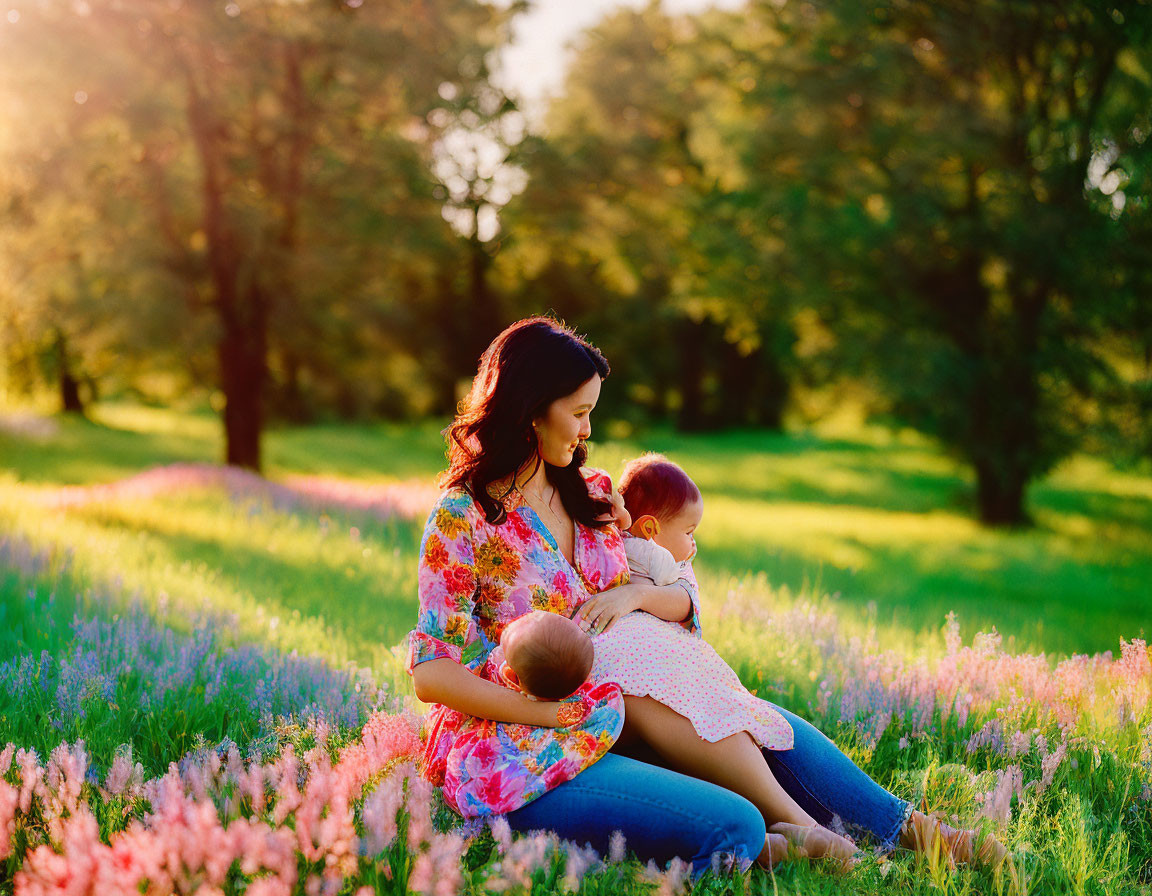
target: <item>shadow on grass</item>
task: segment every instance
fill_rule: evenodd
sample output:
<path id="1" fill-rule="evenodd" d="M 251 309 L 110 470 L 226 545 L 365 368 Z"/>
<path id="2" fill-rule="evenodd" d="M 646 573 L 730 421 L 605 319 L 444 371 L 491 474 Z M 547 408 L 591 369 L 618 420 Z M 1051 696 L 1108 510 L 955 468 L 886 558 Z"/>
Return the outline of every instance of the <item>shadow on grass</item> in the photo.
<path id="1" fill-rule="evenodd" d="M 283 428 L 270 430 L 267 442 L 267 464 L 271 471 L 342 476 L 356 478 L 422 479 L 431 481 L 446 466 L 445 449 L 441 431 L 448 421 L 424 421 L 410 424 L 374 424 L 351 427 L 347 425 L 321 425 L 298 428 Z"/>
<path id="2" fill-rule="evenodd" d="M 221 457 L 220 440 L 186 433 L 141 432 L 70 416 L 60 416 L 56 433 L 49 440 L 24 437 L 0 432 L 0 456 L 3 460 L 2 470 L 9 470 L 20 480 L 28 483 L 83 484 L 110 481 L 131 475 L 147 467 L 180 462 L 217 462 Z"/>
<path id="3" fill-rule="evenodd" d="M 120 537 L 143 539 L 153 564 L 227 583 L 227 591 L 250 598 L 275 625 L 292 620 L 313 631 L 316 646 L 322 654 L 326 643 L 341 642 L 347 645 L 353 661 L 367 665 L 380 647 L 391 647 L 402 640 L 415 623 L 416 564 L 420 527 L 415 523 L 398 520 L 375 524 L 363 538 L 360 549 L 373 552 L 371 562 L 366 558 L 289 554 L 268 546 L 246 544 L 233 532 L 215 537 L 186 531 L 175 514 L 162 522 L 155 519 L 143 521 L 115 508 L 83 508 L 71 513 L 111 542 Z M 317 517 L 284 515 L 316 528 Z M 204 609 L 219 612 L 234 608 L 207 603 Z M 347 552 L 352 545 L 344 541 L 332 550 Z M 235 507 L 242 520 L 244 506 Z"/>
<path id="4" fill-rule="evenodd" d="M 97 421 L 64 415 L 53 418 L 53 433 L 44 437 L 0 431 L 0 472 L 7 470 L 22 482 L 64 485 L 103 483 L 126 477 L 152 467 L 184 462 L 221 463 L 223 456 L 223 436 L 218 422 L 213 417 L 172 415 L 170 420 L 145 421 L 139 429 L 118 422 L 117 409 L 109 410 L 109 420 Z M 264 441 L 265 466 L 273 473 L 320 474 L 358 478 L 431 479 L 445 466 L 445 451 L 440 431 L 445 423 L 432 421 L 413 424 L 325 425 L 267 429 Z M 142 428 L 150 423 L 156 428 Z"/>
<path id="5" fill-rule="evenodd" d="M 1049 483 L 1040 483 L 1033 491 L 1031 504 L 1036 512 L 1048 511 L 1068 516 L 1082 516 L 1101 523 L 1116 523 L 1127 526 L 1139 527 L 1148 532 L 1152 532 L 1152 498 L 1135 495 L 1118 495 L 1107 490 L 1082 487 L 1068 488 Z"/>
<path id="6" fill-rule="evenodd" d="M 740 430 L 706 435 L 685 435 L 660 431 L 641 442 L 631 441 L 612 444 L 605 453 L 613 459 L 633 457 L 647 450 L 665 452 L 684 465 L 708 495 L 741 499 L 866 508 L 894 512 L 956 511 L 974 519 L 977 513 L 975 486 L 970 471 L 929 444 L 895 439 L 887 444 L 864 440 L 824 439 L 812 433 L 785 434 Z M 1033 483 L 1028 494 L 1029 509 L 1038 516 L 1048 511 L 1152 529 L 1152 496 L 1118 494 L 1104 487 L 1061 485 L 1058 479 L 1044 478 Z"/>
<path id="7" fill-rule="evenodd" d="M 924 513 L 942 509 L 969 512 L 971 502 L 970 491 L 967 485 L 957 477 L 940 474 L 912 473 L 842 464 L 835 471 L 842 477 L 846 474 L 867 481 L 854 488 L 830 482 L 816 474 L 810 476 L 777 474 L 773 482 L 760 487 L 735 484 L 700 483 L 707 496 L 715 495 L 736 499 L 798 503 L 836 507 L 852 507 L 897 512 Z"/>
<path id="8" fill-rule="evenodd" d="M 681 462 L 700 483 L 708 505 L 716 499 L 756 531 L 737 531 L 711 544 L 707 534 L 719 509 L 706 509 L 701 564 L 737 575 L 759 570 L 792 589 L 840 591 L 846 607 L 878 606 L 878 621 L 935 630 L 949 609 L 958 611 L 966 634 L 995 625 L 1024 647 L 1063 651 L 1114 650 L 1120 632 L 1130 637 L 1150 628 L 1146 581 L 1152 578 L 1152 501 L 1143 479 L 1119 480 L 1090 471 L 1082 486 L 1058 475 L 1033 486 L 1029 502 L 1038 526 L 1019 532 L 994 532 L 972 525 L 971 476 L 927 442 L 909 438 L 826 439 L 811 433 L 787 434 L 747 431 L 687 435 L 656 429 L 633 439 L 595 443 L 591 463 L 617 473 L 625 460 L 645 450 L 661 450 Z M 279 556 L 246 539 L 185 531 L 174 521 L 138 525 L 134 534 L 152 540 L 170 565 L 202 564 L 243 592 L 327 626 L 350 643 L 395 643 L 411 625 L 416 605 L 414 577 L 418 527 L 373 541 L 375 550 L 402 550 L 393 570 L 382 579 L 361 565 Z M 60 434 L 43 444 L 0 434 L 0 450 L 7 465 L 26 481 L 87 482 L 114 479 L 158 463 L 211 459 L 218 447 L 213 418 L 156 414 L 133 429 L 62 419 Z M 373 478 L 429 479 L 443 467 L 442 420 L 415 424 L 334 425 L 270 430 L 267 442 L 268 465 L 273 470 Z M 784 515 L 776 524 L 777 505 L 787 505 L 800 529 L 774 545 L 772 529 L 792 525 Z M 111 537 L 132 520 L 105 522 L 100 537 Z"/>

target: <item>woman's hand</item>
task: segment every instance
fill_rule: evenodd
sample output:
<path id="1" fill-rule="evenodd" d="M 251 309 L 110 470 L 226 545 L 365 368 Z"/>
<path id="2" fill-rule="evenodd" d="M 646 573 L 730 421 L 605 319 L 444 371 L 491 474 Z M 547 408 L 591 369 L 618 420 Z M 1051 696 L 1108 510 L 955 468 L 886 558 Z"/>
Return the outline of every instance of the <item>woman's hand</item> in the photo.
<path id="1" fill-rule="evenodd" d="M 622 497 L 617 489 L 613 486 L 610 498 L 612 505 L 612 511 L 601 515 L 596 519 L 600 521 L 614 521 L 621 530 L 626 530 L 631 527 L 632 521 L 629 513 L 626 508 Z"/>
<path id="2" fill-rule="evenodd" d="M 642 607 L 644 594 L 644 586 L 633 584 L 623 584 L 601 593 L 581 605 L 572 618 L 590 635 L 595 635 L 607 630 L 621 617 Z"/>
<path id="3" fill-rule="evenodd" d="M 559 701 L 533 701 L 538 710 L 539 719 L 534 723 L 536 727 L 554 728 L 565 727 L 572 724 L 573 720 L 568 717 L 573 707 L 579 707 L 579 703 Z"/>
<path id="4" fill-rule="evenodd" d="M 572 617 L 589 635 L 595 635 L 610 628 L 620 617 L 635 610 L 642 610 L 667 621 L 680 622 L 692 618 L 693 605 L 685 583 L 681 581 L 660 587 L 638 577 L 629 583 L 617 586 L 597 595 L 580 606 Z"/>

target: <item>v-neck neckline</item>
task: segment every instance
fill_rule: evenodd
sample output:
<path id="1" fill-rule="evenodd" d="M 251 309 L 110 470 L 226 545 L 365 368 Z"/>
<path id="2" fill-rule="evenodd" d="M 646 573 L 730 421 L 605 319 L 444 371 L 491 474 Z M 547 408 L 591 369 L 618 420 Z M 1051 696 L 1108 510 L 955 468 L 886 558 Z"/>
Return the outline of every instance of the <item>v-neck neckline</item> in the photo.
<path id="1" fill-rule="evenodd" d="M 554 534 L 546 524 L 535 508 L 521 495 L 518 509 L 525 508 L 530 511 L 535 522 L 533 527 L 544 539 L 549 548 L 565 562 L 581 582 L 584 582 L 577 565 L 577 551 L 579 539 L 579 533 L 577 521 L 572 519 L 573 544 L 572 551 L 573 556 L 571 560 L 564 555 Z"/>

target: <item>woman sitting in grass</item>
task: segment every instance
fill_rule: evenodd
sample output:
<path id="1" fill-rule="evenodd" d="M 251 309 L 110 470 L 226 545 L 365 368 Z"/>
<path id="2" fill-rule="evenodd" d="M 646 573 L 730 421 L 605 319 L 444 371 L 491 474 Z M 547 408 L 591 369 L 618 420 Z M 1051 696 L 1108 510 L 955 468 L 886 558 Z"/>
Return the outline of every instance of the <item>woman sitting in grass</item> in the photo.
<path id="1" fill-rule="evenodd" d="M 457 811 L 468 817 L 503 814 L 516 830 L 545 829 L 605 851 L 613 832 L 620 831 L 640 859 L 690 858 L 697 872 L 707 868 L 715 851 L 770 864 L 781 857 L 783 840 L 766 834 L 765 821 L 811 828 L 837 819 L 876 838 L 882 847 L 942 848 L 957 861 L 976 858 L 975 835 L 939 824 L 880 787 L 809 723 L 780 709 L 793 732 L 792 748 L 762 753 L 743 731 L 712 744 L 697 736 L 689 720 L 651 697 L 624 697 L 616 683 L 592 677 L 564 700 L 532 700 L 497 673 L 490 656 L 509 623 L 535 610 L 580 616 L 592 624 L 636 609 L 672 623 L 691 618 L 694 600 L 681 584 L 630 583 L 624 541 L 614 519 L 629 524 L 605 473 L 584 468 L 589 422 L 609 367 L 597 349 L 551 319 L 533 318 L 510 326 L 485 351 L 469 396 L 449 431 L 449 468 L 440 480 L 446 488 L 429 518 L 422 542 L 419 573 L 420 615 L 410 641 L 409 665 L 418 698 L 431 704 L 423 770 Z M 647 744 L 671 764 L 724 785 L 719 786 L 611 752 L 621 735 Z M 737 772 L 753 763 L 771 798 L 758 809 L 732 790 L 746 785 Z"/>

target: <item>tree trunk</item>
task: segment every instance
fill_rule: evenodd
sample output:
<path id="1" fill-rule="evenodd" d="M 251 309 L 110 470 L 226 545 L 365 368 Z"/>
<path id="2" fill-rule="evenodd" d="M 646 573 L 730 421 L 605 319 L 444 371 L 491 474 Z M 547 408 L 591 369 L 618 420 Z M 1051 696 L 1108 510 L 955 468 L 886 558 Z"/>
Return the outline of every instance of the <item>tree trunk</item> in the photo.
<path id="1" fill-rule="evenodd" d="M 66 338 L 62 331 L 57 330 L 55 344 L 61 403 L 61 408 L 64 413 L 83 415 L 85 410 L 80 394 L 79 381 L 71 371 Z"/>
<path id="2" fill-rule="evenodd" d="M 305 424 L 311 422 L 313 416 L 301 385 L 301 362 L 294 351 L 286 351 L 281 354 L 281 363 L 283 371 L 283 382 L 279 385 L 276 412 L 284 419 L 293 424 Z"/>
<path id="3" fill-rule="evenodd" d="M 234 308 L 229 313 L 221 315 L 222 333 L 218 348 L 222 391 L 225 397 L 224 418 L 227 464 L 260 471 L 262 466 L 261 445 L 264 388 L 267 377 L 267 314 L 266 303 L 258 288 L 254 286 L 249 291 L 246 309 Z"/>
<path id="4" fill-rule="evenodd" d="M 227 464 L 260 471 L 264 389 L 267 376 L 268 311 L 266 298 L 254 274 L 245 291 L 241 289 L 241 239 L 231 225 L 224 197 L 228 174 L 223 140 L 227 137 L 226 124 L 218 119 L 206 101 L 193 77 L 188 74 L 187 121 L 202 164 L 203 228 L 207 238 L 208 265 L 213 291 L 213 306 L 221 328 L 217 348 L 221 391 L 224 395 L 225 460 Z"/>
<path id="5" fill-rule="evenodd" d="M 747 354 L 742 353 L 739 347 L 721 338 L 719 354 L 719 383 L 720 393 L 717 397 L 715 422 L 718 427 L 744 426 L 749 423 L 752 409 L 758 400 L 756 379 L 757 369 L 756 358 L 758 351 Z"/>
<path id="6" fill-rule="evenodd" d="M 783 367 L 770 346 L 764 345 L 758 353 L 759 361 L 759 386 L 753 410 L 755 424 L 776 431 L 783 431 L 783 417 L 790 395 L 790 384 Z"/>
<path id="7" fill-rule="evenodd" d="M 311 144 L 310 115 L 304 78 L 302 50 L 299 44 L 289 41 L 282 48 L 283 78 L 281 94 L 286 110 L 284 149 L 280 165 L 271 164 L 262 174 L 268 194 L 279 199 L 280 224 L 275 238 L 279 256 L 275 265 L 276 272 L 271 281 L 273 295 L 277 295 L 281 308 L 295 309 L 297 282 L 295 267 L 301 199 L 305 188 L 304 166 Z M 282 393 L 282 411 L 290 422 L 305 423 L 312 417 L 299 383 L 302 363 L 292 348 L 283 351 L 285 381 Z M 256 340 L 265 342 L 263 362 L 250 361 L 260 368 L 260 374 L 267 379 L 268 332 L 266 322 L 262 334 L 252 333 Z M 253 314 L 267 320 L 268 304 L 264 299 L 265 292 L 255 292 L 254 300 L 259 307 L 252 307 Z M 277 162 L 277 157 L 268 155 L 268 162 Z"/>
<path id="8" fill-rule="evenodd" d="M 976 463 L 978 513 L 981 522 L 988 526 L 1009 527 L 1025 527 L 1031 522 L 1025 510 L 1024 499 L 1028 478 L 1022 470 L 1001 467 L 989 462 Z"/>
<path id="9" fill-rule="evenodd" d="M 479 357 L 491 342 L 502 329 L 498 307 L 488 281 L 488 271 L 491 266 L 492 259 L 485 245 L 479 238 L 476 231 L 478 224 L 478 207 L 473 210 L 473 232 L 468 241 L 469 263 L 469 298 L 468 318 L 470 325 L 466 343 L 468 349 L 457 370 L 457 378 L 470 377 L 475 373 Z"/>
<path id="10" fill-rule="evenodd" d="M 67 413 L 84 414 L 85 409 L 79 393 L 79 383 L 67 370 L 61 370 L 60 382 L 62 410 Z"/>
<path id="11" fill-rule="evenodd" d="M 1027 486 L 1033 478 L 1048 470 L 1051 450 L 1044 440 L 1053 436 L 1042 431 L 1039 344 L 1041 318 L 1048 300 L 1045 285 L 1028 287 L 1014 283 L 1011 314 L 998 321 L 991 317 L 987 320 L 976 386 L 971 399 L 974 438 L 969 446 L 977 480 L 977 501 L 980 520 L 986 525 L 1018 527 L 1031 524 L 1025 505 Z"/>
<path id="12" fill-rule="evenodd" d="M 779 363 L 768 344 L 764 344 L 748 354 L 742 354 L 737 346 L 724 340 L 721 351 L 721 393 L 718 399 L 719 413 L 717 423 L 722 426 L 737 426 L 756 425 L 775 430 L 781 430 L 784 409 L 789 396 L 789 384 Z"/>
<path id="13" fill-rule="evenodd" d="M 705 336 L 704 327 L 699 323 L 684 317 L 679 328 L 680 358 L 680 395 L 681 403 L 676 427 L 684 431 L 701 431 L 706 423 L 703 398 L 704 358 L 703 344 Z"/>

